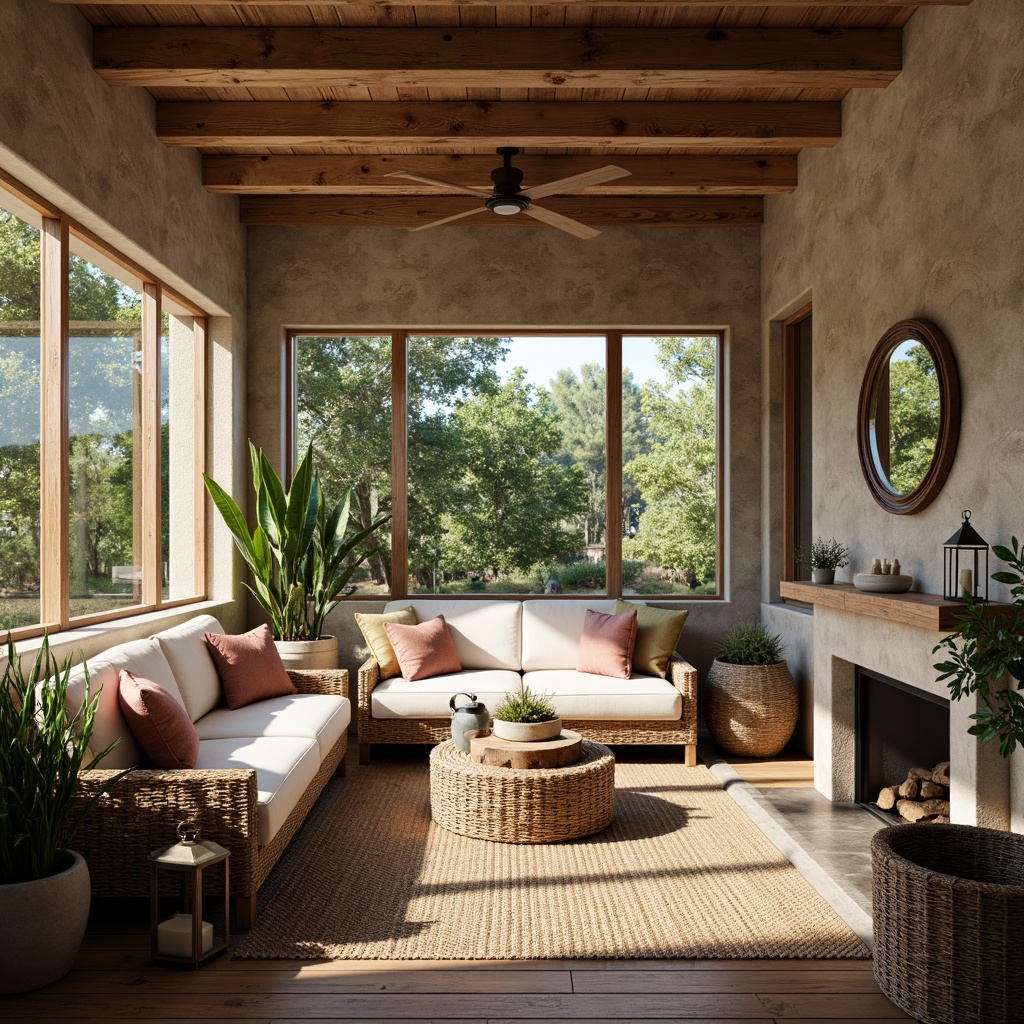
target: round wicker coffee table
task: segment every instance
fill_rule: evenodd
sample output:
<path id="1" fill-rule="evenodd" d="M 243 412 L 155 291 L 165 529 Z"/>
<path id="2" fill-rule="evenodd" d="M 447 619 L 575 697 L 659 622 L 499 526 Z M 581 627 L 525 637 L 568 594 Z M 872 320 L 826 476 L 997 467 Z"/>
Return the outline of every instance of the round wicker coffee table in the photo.
<path id="1" fill-rule="evenodd" d="M 439 825 L 454 833 L 487 841 L 522 844 L 559 842 L 596 833 L 611 824 L 614 808 L 614 756 L 606 746 L 584 740 L 582 758 L 573 765 L 548 769 L 514 769 L 475 763 L 449 740 L 434 747 L 430 753 L 430 793 L 432 817 Z"/>

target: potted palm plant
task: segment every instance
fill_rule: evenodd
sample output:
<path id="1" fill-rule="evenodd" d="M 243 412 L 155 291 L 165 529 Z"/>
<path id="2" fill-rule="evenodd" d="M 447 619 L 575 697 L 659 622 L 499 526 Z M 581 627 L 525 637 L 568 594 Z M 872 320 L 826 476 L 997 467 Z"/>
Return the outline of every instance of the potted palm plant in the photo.
<path id="1" fill-rule="evenodd" d="M 91 900 L 89 869 L 81 855 L 70 848 L 79 824 L 100 794 L 77 813 L 73 813 L 79 772 L 94 767 L 116 744 L 90 758 L 88 747 L 100 695 L 90 696 L 87 671 L 83 705 L 72 715 L 65 706 L 72 660 L 68 658 L 61 669 L 50 653 L 46 635 L 27 678 L 8 632 L 7 661 L 0 689 L 0 922 L 0 993 L 22 992 L 52 983 L 70 970 L 84 936 Z M 115 775 L 111 785 L 126 773 Z"/>
<path id="2" fill-rule="evenodd" d="M 358 553 L 359 546 L 391 518 L 386 516 L 348 537 L 351 491 L 333 507 L 325 498 L 312 463 L 312 444 L 297 467 L 287 492 L 265 455 L 249 442 L 258 522 L 251 533 L 244 514 L 231 496 L 211 478 L 204 474 L 205 485 L 253 576 L 253 585 L 245 584 L 268 615 L 278 649 L 287 668 L 334 669 L 338 664 L 337 638 L 323 634 L 325 619 L 340 600 L 355 590 L 349 583 L 356 569 L 371 555 L 369 550 Z"/>
<path id="3" fill-rule="evenodd" d="M 794 683 L 782 654 L 784 648 L 780 636 L 771 633 L 759 622 L 751 621 L 732 628 L 722 642 L 707 678 L 704 704 L 706 721 L 715 741 L 727 753 L 743 756 L 771 756 L 780 752 L 789 740 L 795 727 L 798 711 L 798 699 Z"/>

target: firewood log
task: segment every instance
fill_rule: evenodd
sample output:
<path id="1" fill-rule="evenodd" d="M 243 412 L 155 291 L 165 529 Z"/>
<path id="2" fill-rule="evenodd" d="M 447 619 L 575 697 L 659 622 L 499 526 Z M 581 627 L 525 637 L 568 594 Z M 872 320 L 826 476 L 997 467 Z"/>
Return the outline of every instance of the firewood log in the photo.
<path id="1" fill-rule="evenodd" d="M 920 798 L 925 800 L 938 798 L 941 799 L 946 797 L 947 793 L 946 787 L 935 782 L 929 778 L 920 780 L 920 785 L 919 794 Z"/>
<path id="2" fill-rule="evenodd" d="M 922 768 L 913 768 L 908 772 L 907 779 L 908 781 L 913 780 L 931 779 L 933 770 Z"/>
<path id="3" fill-rule="evenodd" d="M 921 801 L 920 805 L 928 816 L 935 816 L 939 815 L 948 816 L 950 811 L 950 804 L 948 800 L 940 799 L 930 799 Z"/>
<path id="4" fill-rule="evenodd" d="M 930 814 L 925 808 L 924 803 L 910 799 L 903 799 L 898 801 L 896 806 L 900 816 L 909 822 L 917 822 L 934 816 L 937 812 Z"/>
<path id="5" fill-rule="evenodd" d="M 940 815 L 932 819 L 931 818 L 931 823 L 949 823 L 950 819 L 948 816 Z"/>
<path id="6" fill-rule="evenodd" d="M 919 783 L 918 779 L 908 778 L 906 781 L 899 785 L 898 790 L 900 796 L 906 799 L 912 800 L 917 798 L 919 794 Z"/>
<path id="7" fill-rule="evenodd" d="M 943 761 L 936 765 L 932 770 L 931 777 L 933 782 L 946 786 L 950 785 L 950 761 Z"/>
<path id="8" fill-rule="evenodd" d="M 898 796 L 899 790 L 899 786 L 889 786 L 882 789 L 879 794 L 876 802 L 877 806 L 883 810 L 892 810 L 895 806 Z"/>

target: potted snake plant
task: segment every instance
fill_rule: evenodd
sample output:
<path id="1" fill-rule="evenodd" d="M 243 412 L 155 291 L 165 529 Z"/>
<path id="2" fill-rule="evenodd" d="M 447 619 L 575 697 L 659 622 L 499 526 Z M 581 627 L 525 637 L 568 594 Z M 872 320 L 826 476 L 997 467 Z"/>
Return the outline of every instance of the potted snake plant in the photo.
<path id="1" fill-rule="evenodd" d="M 249 442 L 258 521 L 250 533 L 244 514 L 231 496 L 211 478 L 204 474 L 205 485 L 253 576 L 253 585 L 245 584 L 268 615 L 278 650 L 287 669 L 335 669 L 338 665 L 338 638 L 323 633 L 326 617 L 340 601 L 356 589 L 349 583 L 356 569 L 369 557 L 371 550 L 359 548 L 374 532 L 390 521 L 388 515 L 348 537 L 351 500 L 351 490 L 333 507 L 323 494 L 313 462 L 310 444 L 286 490 L 264 453 Z"/>

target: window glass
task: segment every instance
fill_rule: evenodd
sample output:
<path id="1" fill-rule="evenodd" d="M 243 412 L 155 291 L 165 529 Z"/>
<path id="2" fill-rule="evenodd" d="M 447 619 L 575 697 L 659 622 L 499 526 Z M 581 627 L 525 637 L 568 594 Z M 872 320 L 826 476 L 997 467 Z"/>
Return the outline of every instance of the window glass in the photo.
<path id="1" fill-rule="evenodd" d="M 40 597 L 40 230 L 0 204 L 0 631 L 36 624 L 41 620 Z"/>
<path id="2" fill-rule="evenodd" d="M 392 511 L 391 474 L 392 416 L 391 336 L 297 336 L 296 341 L 297 442 L 300 454 L 312 443 L 315 465 L 327 500 L 334 505 L 352 488 L 349 533 L 355 533 Z M 386 527 L 372 534 L 367 544 L 373 552 L 352 576 L 357 595 L 386 595 L 392 590 L 390 534 Z"/>
<path id="3" fill-rule="evenodd" d="M 163 312 L 160 345 L 161 389 L 161 593 L 164 600 L 175 601 L 197 596 L 196 563 L 201 547 L 196 534 L 197 517 L 195 480 L 197 452 L 195 432 L 195 374 L 197 357 L 194 325 L 195 319 L 191 315 Z"/>
<path id="4" fill-rule="evenodd" d="M 713 595 L 717 593 L 717 404 L 718 336 L 623 336 L 623 592 L 640 595 Z"/>
<path id="5" fill-rule="evenodd" d="M 69 588 L 71 617 L 87 616 L 140 603 L 142 595 L 140 496 L 142 492 L 141 424 L 143 395 L 141 373 L 141 285 L 108 273 L 109 261 L 77 242 L 76 248 L 89 256 L 71 253 L 69 289 L 69 456 L 70 480 L 69 503 Z"/>
<path id="6" fill-rule="evenodd" d="M 411 336 L 408 341 L 408 399 L 409 593 L 599 593 L 605 591 L 604 532 L 605 337 Z"/>

